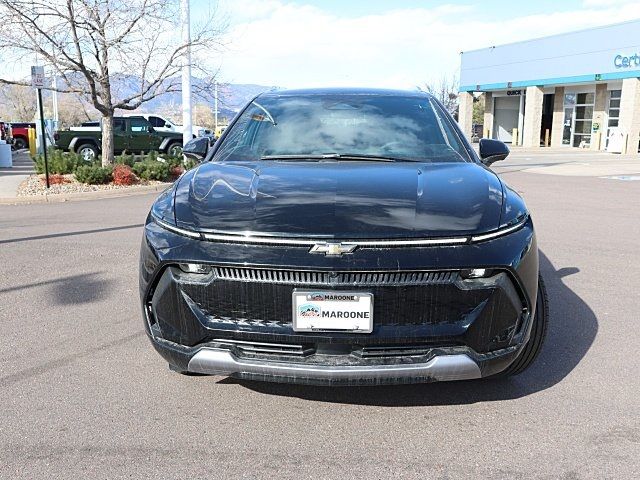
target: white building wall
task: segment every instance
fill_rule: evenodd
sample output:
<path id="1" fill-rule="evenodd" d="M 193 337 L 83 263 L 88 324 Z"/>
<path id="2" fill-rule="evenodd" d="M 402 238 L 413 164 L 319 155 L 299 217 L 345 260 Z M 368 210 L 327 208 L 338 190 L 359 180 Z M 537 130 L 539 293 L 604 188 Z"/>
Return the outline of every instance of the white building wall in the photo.
<path id="1" fill-rule="evenodd" d="M 461 56 L 461 67 L 460 80 L 461 90 L 488 90 L 494 88 L 505 88 L 568 83 L 582 81 L 593 81 L 640 76 L 640 19 L 622 23 L 573 32 L 527 41 L 463 52 Z"/>

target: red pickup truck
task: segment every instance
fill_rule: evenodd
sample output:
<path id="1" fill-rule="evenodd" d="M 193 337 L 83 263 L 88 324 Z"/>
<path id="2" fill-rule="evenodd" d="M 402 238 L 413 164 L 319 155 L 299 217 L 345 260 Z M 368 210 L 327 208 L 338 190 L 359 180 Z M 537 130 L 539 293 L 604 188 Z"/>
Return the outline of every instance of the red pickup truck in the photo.
<path id="1" fill-rule="evenodd" d="M 13 140 L 14 138 L 14 148 L 17 149 L 28 148 L 29 144 L 28 135 L 28 128 L 36 128 L 35 123 L 12 123 L 11 125 Z"/>

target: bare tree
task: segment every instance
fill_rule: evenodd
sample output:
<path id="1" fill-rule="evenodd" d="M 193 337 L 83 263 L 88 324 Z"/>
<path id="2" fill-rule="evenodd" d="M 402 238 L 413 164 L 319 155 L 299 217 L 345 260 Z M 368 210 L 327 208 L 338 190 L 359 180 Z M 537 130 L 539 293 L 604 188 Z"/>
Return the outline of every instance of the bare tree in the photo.
<path id="1" fill-rule="evenodd" d="M 448 77 L 446 75 L 441 78 L 439 82 L 435 82 L 425 83 L 423 87 L 418 87 L 419 90 L 429 92 L 435 97 L 444 105 L 448 112 L 455 116 L 458 106 L 458 82 L 455 76 Z"/>
<path id="2" fill-rule="evenodd" d="M 58 112 L 60 125 L 64 127 L 69 127 L 80 124 L 81 122 L 93 120 L 99 117 L 99 112 L 90 104 L 81 98 L 79 95 L 71 93 L 63 93 L 58 95 Z"/>
<path id="3" fill-rule="evenodd" d="M 213 129 L 215 124 L 214 115 L 213 109 L 205 103 L 197 103 L 194 107 L 194 111 L 195 123 L 208 128 Z"/>
<path id="4" fill-rule="evenodd" d="M 25 55 L 31 57 L 35 55 L 61 79 L 62 87 L 55 87 L 60 91 L 78 94 L 87 98 L 102 117 L 102 163 L 106 165 L 113 162 L 113 118 L 116 110 L 133 110 L 164 93 L 180 91 L 180 72 L 187 48 L 191 49 L 192 66 L 207 86 L 211 81 L 212 71 L 205 67 L 208 58 L 222 46 L 222 35 L 226 26 L 213 13 L 192 27 L 192 41 L 188 44 L 182 42 L 179 32 L 179 2 L 164 0 L 0 0 L 0 52 L 5 64 L 23 64 Z M 26 83 L 18 81 L 0 78 L 0 83 Z"/>
<path id="5" fill-rule="evenodd" d="M 18 85 L 8 85 L 0 90 L 0 104 L 2 107 L 2 112 L 0 115 L 6 119 L 18 122 L 28 122 L 32 121 L 35 115 L 37 107 L 36 102 L 36 97 L 32 89 Z"/>

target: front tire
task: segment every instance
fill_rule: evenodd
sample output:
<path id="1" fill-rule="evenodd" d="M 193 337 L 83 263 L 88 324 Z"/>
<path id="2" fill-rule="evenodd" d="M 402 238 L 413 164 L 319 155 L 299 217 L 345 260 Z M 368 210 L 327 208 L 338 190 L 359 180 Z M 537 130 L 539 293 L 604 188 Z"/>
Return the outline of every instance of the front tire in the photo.
<path id="1" fill-rule="evenodd" d="M 542 347 L 547 332 L 548 324 L 549 311 L 547 291 L 541 276 L 539 276 L 538 285 L 538 292 L 536 304 L 536 311 L 532 326 L 530 337 L 517 359 L 505 370 L 497 376 L 503 377 L 517 375 L 526 370 L 534 361 L 537 357 Z"/>
<path id="2" fill-rule="evenodd" d="M 25 139 L 18 137 L 14 139 L 14 146 L 16 150 L 27 148 L 27 142 Z"/>
<path id="3" fill-rule="evenodd" d="M 182 155 L 183 148 L 181 144 L 179 143 L 171 143 L 167 149 L 167 154 L 171 156 L 175 156 L 176 157 Z"/>
<path id="4" fill-rule="evenodd" d="M 79 154 L 83 161 L 88 162 L 93 162 L 97 158 L 98 154 L 98 150 L 94 145 L 90 144 L 81 144 L 75 151 Z"/>

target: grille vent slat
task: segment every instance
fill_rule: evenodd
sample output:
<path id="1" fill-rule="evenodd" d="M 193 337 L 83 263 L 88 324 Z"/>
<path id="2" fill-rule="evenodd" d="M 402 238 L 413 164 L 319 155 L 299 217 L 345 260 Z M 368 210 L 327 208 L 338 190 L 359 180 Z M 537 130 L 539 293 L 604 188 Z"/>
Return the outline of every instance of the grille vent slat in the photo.
<path id="1" fill-rule="evenodd" d="M 288 344 L 268 343 L 245 341 L 226 339 L 215 339 L 211 342 L 232 345 L 242 353 L 259 354 L 293 355 L 298 356 L 304 356 L 313 353 L 313 349 L 297 344 Z"/>
<path id="2" fill-rule="evenodd" d="M 423 285 L 446 284 L 454 283 L 459 277 L 459 273 L 455 271 L 436 272 L 424 271 L 392 272 L 372 272 L 368 271 L 354 272 L 330 272 L 295 270 L 284 270 L 237 267 L 213 267 L 216 277 L 220 279 L 235 281 L 298 285 L 407 285 Z"/>

